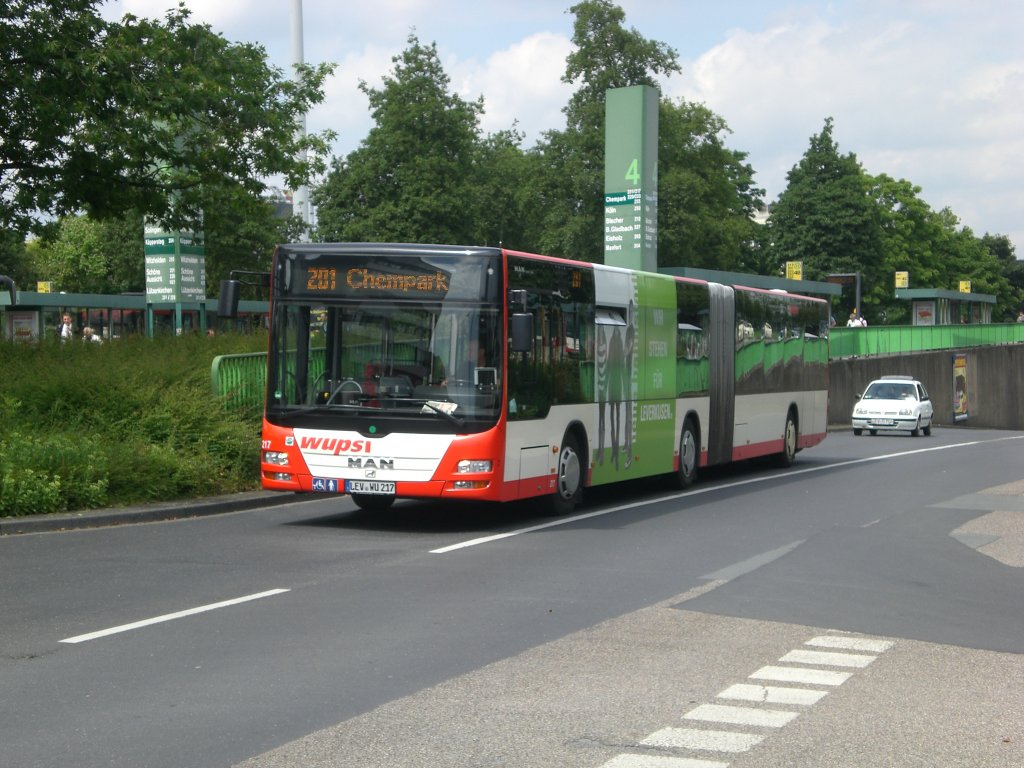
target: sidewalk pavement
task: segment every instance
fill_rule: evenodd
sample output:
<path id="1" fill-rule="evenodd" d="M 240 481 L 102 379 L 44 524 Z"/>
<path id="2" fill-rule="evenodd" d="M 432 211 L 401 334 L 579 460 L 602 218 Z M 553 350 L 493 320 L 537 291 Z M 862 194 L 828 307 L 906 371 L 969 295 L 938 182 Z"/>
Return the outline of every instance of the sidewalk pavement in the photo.
<path id="1" fill-rule="evenodd" d="M 13 534 L 67 531 L 135 523 L 164 521 L 263 508 L 323 498 L 320 494 L 298 494 L 285 492 L 255 491 L 220 496 L 164 502 L 125 507 L 107 508 L 66 513 L 12 517 L 0 517 L 0 536 Z"/>

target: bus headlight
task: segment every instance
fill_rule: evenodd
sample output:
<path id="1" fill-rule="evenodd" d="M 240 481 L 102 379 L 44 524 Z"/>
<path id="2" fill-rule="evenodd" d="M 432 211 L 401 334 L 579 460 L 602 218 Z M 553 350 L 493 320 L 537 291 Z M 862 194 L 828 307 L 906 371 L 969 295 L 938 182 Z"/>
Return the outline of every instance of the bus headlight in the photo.
<path id="1" fill-rule="evenodd" d="M 492 471 L 492 460 L 463 460 L 458 463 L 456 472 L 460 474 L 479 473 L 488 473 Z"/>
<path id="2" fill-rule="evenodd" d="M 282 466 L 289 464 L 289 457 L 286 452 L 272 451 L 263 451 L 263 463 Z"/>

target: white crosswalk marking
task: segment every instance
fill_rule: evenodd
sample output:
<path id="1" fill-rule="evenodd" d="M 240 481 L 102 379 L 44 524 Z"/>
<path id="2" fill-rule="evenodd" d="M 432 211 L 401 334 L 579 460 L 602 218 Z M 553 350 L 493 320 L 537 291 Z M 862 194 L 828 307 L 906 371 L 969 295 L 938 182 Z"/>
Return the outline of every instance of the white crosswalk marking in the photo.
<path id="1" fill-rule="evenodd" d="M 740 700 L 773 704 L 785 704 L 812 705 L 827 695 L 827 691 L 822 691 L 809 689 L 743 684 L 736 684 L 718 694 L 718 698 Z"/>
<path id="2" fill-rule="evenodd" d="M 768 710 L 727 705 L 703 704 L 684 715 L 684 719 L 709 721 L 740 725 L 780 728 L 798 716 L 798 712 L 775 710 Z"/>
<path id="3" fill-rule="evenodd" d="M 641 745 L 671 748 L 680 748 L 709 751 L 730 752 L 734 753 L 747 751 L 765 739 L 762 735 L 726 731 L 706 730 L 670 727 L 662 729 L 650 735 L 641 742 Z"/>
<path id="4" fill-rule="evenodd" d="M 622 754 L 605 763 L 601 768 L 727 768 L 728 763 L 717 761 L 654 755 L 644 755 Z"/>
<path id="5" fill-rule="evenodd" d="M 790 682 L 803 684 L 836 686 L 840 685 L 850 678 L 852 673 L 801 668 L 781 667 L 769 665 L 761 668 L 749 676 L 752 679 L 761 679 L 782 682 Z"/>
<path id="6" fill-rule="evenodd" d="M 796 649 L 789 652 L 778 660 L 782 662 L 834 666 L 864 668 L 878 657 L 870 655 L 817 651 L 813 650 Z"/>
<path id="7" fill-rule="evenodd" d="M 892 647 L 893 642 L 879 639 L 829 635 L 812 638 L 804 644 L 819 647 L 881 653 Z"/>
<path id="8" fill-rule="evenodd" d="M 744 683 L 732 685 L 717 694 L 717 699 L 744 702 L 743 706 L 724 704 L 700 704 L 682 716 L 684 720 L 699 723 L 715 723 L 756 728 L 781 728 L 799 716 L 800 712 L 755 706 L 760 704 L 810 707 L 829 694 L 828 690 L 796 686 L 836 687 L 843 684 L 852 676 L 853 672 L 819 669 L 808 666 L 765 665 L 750 675 L 748 679 L 795 684 L 791 686 Z M 877 659 L 877 655 L 892 647 L 894 642 L 873 638 L 829 634 L 818 636 L 806 641 L 803 648 L 792 650 L 779 659 L 779 663 L 864 669 Z M 747 752 L 765 739 L 764 734 L 696 727 L 691 728 L 667 727 L 650 734 L 636 748 L 648 747 L 664 750 L 691 750 L 707 752 L 736 753 Z M 600 768 L 729 768 L 728 762 L 662 754 L 642 754 L 622 753 L 603 764 Z"/>

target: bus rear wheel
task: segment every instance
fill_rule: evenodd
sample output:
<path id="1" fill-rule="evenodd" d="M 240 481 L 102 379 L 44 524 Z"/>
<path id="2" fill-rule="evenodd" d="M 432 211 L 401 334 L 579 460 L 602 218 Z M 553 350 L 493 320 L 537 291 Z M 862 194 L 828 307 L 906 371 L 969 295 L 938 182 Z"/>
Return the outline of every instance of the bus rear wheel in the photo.
<path id="1" fill-rule="evenodd" d="M 684 422 L 680 436 L 679 449 L 679 463 L 678 468 L 672 476 L 672 485 L 678 489 L 686 489 L 693 485 L 697 477 L 698 471 L 700 451 L 700 435 L 693 418 L 687 417 Z"/>
<path id="2" fill-rule="evenodd" d="M 562 515 L 571 514 L 582 498 L 583 474 L 579 448 L 576 440 L 571 434 L 567 434 L 563 440 L 559 453 L 556 469 L 556 488 L 554 493 L 547 497 L 547 512 L 552 515 Z"/>
<path id="3" fill-rule="evenodd" d="M 785 467 L 791 467 L 795 461 L 798 443 L 798 432 L 797 419 L 793 409 L 787 413 L 783 437 L 783 450 L 777 454 L 777 461 L 780 466 Z"/>

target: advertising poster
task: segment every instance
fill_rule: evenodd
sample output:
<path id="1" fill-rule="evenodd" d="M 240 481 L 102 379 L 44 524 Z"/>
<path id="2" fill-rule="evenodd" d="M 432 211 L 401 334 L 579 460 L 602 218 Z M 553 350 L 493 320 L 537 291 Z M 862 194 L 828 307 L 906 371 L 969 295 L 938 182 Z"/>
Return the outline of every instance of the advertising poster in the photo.
<path id="1" fill-rule="evenodd" d="M 968 407 L 967 364 L 967 356 L 963 352 L 953 355 L 953 397 L 954 421 L 962 421 L 967 419 L 969 414 Z"/>
<path id="2" fill-rule="evenodd" d="M 935 316 L 936 309 L 934 301 L 916 301 L 912 303 L 914 316 L 913 323 L 916 326 L 932 326 L 936 325 Z"/>
<path id="3" fill-rule="evenodd" d="M 673 470 L 675 435 L 675 335 L 676 331 L 675 288 L 671 281 L 644 279 L 637 275 L 618 271 L 595 270 L 595 290 L 598 307 L 595 313 L 596 337 L 595 396 L 597 411 L 597 446 L 592 455 L 592 482 L 598 484 L 654 473 L 667 473 Z M 644 456 L 643 466 L 635 460 Z"/>
<path id="4" fill-rule="evenodd" d="M 9 311 L 5 313 L 8 321 L 7 333 L 7 337 L 15 341 L 32 341 L 37 339 L 39 331 L 37 313 L 33 312 L 25 312 Z"/>

